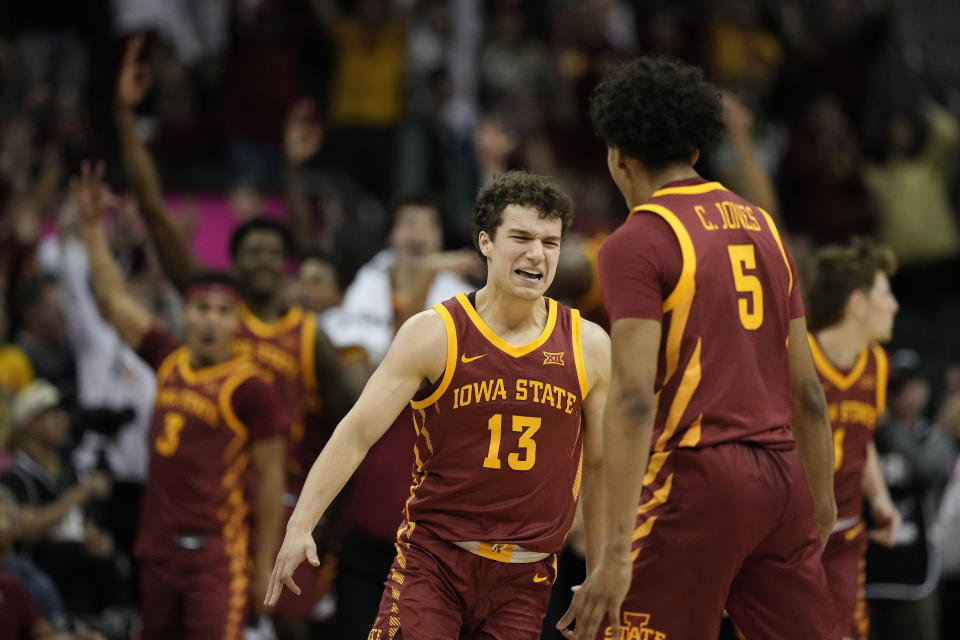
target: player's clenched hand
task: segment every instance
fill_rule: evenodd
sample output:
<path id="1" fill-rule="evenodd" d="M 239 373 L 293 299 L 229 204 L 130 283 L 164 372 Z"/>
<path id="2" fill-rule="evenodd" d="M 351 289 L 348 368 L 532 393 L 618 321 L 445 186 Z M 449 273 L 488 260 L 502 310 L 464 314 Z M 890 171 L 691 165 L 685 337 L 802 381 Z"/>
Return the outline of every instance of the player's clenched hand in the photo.
<path id="1" fill-rule="evenodd" d="M 870 539 L 877 543 L 889 547 L 893 545 L 901 522 L 901 517 L 899 512 L 890 500 L 880 500 L 871 506 L 871 514 L 876 527 L 870 530 L 869 535 Z"/>
<path id="2" fill-rule="evenodd" d="M 296 595 L 300 595 L 301 590 L 294 581 L 292 576 L 297 567 L 305 560 L 309 561 L 313 566 L 319 566 L 320 562 L 318 558 L 316 546 L 310 531 L 292 531 L 288 529 L 276 560 L 266 593 L 264 604 L 269 607 L 274 606 L 278 600 L 284 584 Z"/>
<path id="3" fill-rule="evenodd" d="M 631 579 L 632 565 L 629 556 L 610 560 L 605 559 L 580 587 L 576 587 L 573 599 L 569 608 L 557 624 L 557 629 L 569 640 L 592 640 L 596 637 L 598 628 L 605 616 L 612 631 L 611 637 L 615 638 L 619 636 L 620 607 L 629 589 Z M 576 619 L 576 630 L 568 629 Z"/>

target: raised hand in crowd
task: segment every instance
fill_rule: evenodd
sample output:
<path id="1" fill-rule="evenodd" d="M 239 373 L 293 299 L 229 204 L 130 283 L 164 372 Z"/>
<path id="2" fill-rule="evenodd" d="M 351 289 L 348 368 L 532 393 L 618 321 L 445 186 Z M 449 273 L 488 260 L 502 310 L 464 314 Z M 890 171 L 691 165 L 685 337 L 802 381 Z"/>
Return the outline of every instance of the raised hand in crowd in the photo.
<path id="1" fill-rule="evenodd" d="M 145 35 L 136 35 L 128 43 L 123 58 L 117 80 L 115 97 L 118 108 L 133 109 L 141 102 L 152 84 L 152 75 L 149 69 L 140 62 L 145 42 Z"/>

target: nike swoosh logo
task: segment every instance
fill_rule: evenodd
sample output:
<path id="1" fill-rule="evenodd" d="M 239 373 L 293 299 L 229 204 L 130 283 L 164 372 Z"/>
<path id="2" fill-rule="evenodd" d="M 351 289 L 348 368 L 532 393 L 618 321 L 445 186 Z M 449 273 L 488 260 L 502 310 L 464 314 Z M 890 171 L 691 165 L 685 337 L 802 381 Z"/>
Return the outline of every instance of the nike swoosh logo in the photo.
<path id="1" fill-rule="evenodd" d="M 476 356 L 471 357 L 467 357 L 465 353 L 461 357 L 461 362 L 464 363 L 468 363 L 486 356 L 488 354 L 483 354 Z"/>
<path id="2" fill-rule="evenodd" d="M 535 574 L 533 581 L 536 583 L 540 583 L 546 581 L 548 577 L 546 576 L 540 576 L 539 574 Z"/>

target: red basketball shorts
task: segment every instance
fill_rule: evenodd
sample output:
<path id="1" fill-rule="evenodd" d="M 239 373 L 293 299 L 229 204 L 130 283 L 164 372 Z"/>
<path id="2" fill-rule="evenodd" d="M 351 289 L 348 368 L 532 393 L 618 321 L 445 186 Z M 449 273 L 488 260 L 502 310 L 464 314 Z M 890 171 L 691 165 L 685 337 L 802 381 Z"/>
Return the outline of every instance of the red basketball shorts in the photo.
<path id="1" fill-rule="evenodd" d="M 207 547 L 200 549 L 169 549 L 158 555 L 144 554 L 141 559 L 142 619 L 143 625 L 142 640 L 207 640 L 213 638 L 228 640 L 241 640 L 247 614 L 249 579 L 249 568 L 245 545 L 231 558 L 227 555 L 222 541 L 216 538 L 207 538 Z"/>
<path id="2" fill-rule="evenodd" d="M 496 640 L 539 640 L 552 585 L 556 577 L 555 556 L 531 563 L 506 563 L 482 557 L 435 537 L 419 525 L 409 542 L 397 543 L 398 552 L 388 576 L 378 614 L 368 640 L 442 640 L 473 638 Z"/>
<path id="3" fill-rule="evenodd" d="M 652 455 L 644 483 L 633 544 L 633 582 L 622 607 L 619 640 L 703 640 L 717 637 L 724 608 L 747 640 L 835 640 L 836 619 L 820 558 L 821 550 L 813 519 L 813 504 L 799 456 L 794 450 L 772 450 L 757 446 L 733 443 L 698 449 L 678 449 Z M 602 624 L 598 638 L 611 639 L 611 628 Z"/>
<path id="4" fill-rule="evenodd" d="M 840 629 L 844 637 L 860 640 L 867 640 L 869 633 L 869 619 L 865 597 L 865 557 L 868 538 L 863 522 L 847 530 L 836 532 L 831 536 L 823 553 L 822 559 L 829 589 L 841 624 Z"/>

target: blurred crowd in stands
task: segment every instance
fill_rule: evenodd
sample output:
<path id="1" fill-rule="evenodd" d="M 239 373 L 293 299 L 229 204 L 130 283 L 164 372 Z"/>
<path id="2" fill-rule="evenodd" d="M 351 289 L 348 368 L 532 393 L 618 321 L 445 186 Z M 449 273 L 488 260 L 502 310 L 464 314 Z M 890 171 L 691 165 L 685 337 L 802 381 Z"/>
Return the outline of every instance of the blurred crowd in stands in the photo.
<path id="1" fill-rule="evenodd" d="M 949 0 L 355 0 L 95 0 L 73 3 L 38 1 L 0 7 L 0 480 L 0 589 L 17 582 L 33 604 L 25 630 L 43 621 L 69 637 L 129 638 L 137 623 L 136 559 L 130 555 L 147 460 L 144 436 L 153 404 L 154 374 L 104 325 L 90 291 L 71 182 L 84 158 L 103 158 L 114 191 L 110 242 L 133 291 L 176 334 L 181 301 L 161 267 L 127 180 L 113 87 L 127 36 L 147 33 L 143 60 L 151 89 L 134 113 L 135 133 L 147 144 L 163 186 L 163 199 L 196 253 L 210 266 L 226 266 L 230 230 L 260 214 L 289 223 L 300 259 L 290 262 L 285 296 L 324 318 L 347 374 L 362 384 L 404 318 L 477 282 L 482 270 L 469 245 L 473 196 L 489 177 L 514 168 L 556 176 L 575 201 L 576 221 L 566 242 L 552 294 L 602 323 L 604 312 L 595 276 L 598 247 L 627 212 L 607 172 L 604 146 L 591 132 L 586 110 L 589 93 L 606 69 L 637 54 L 660 53 L 695 63 L 723 90 L 728 136 L 697 168 L 772 212 L 799 262 L 813 248 L 866 234 L 892 247 L 900 265 L 892 285 L 901 307 L 891 345 L 890 408 L 876 437 L 887 480 L 906 522 L 897 547 L 869 556 L 867 582 L 876 638 L 898 637 L 903 615 L 942 639 L 960 637 L 960 304 L 960 197 L 956 173 L 960 138 L 960 5 Z M 409 479 L 414 434 L 409 427 L 389 431 L 357 474 L 326 547 L 329 563 L 310 618 L 313 637 L 364 638 L 377 608 Z M 582 580 L 582 545 L 572 533 L 547 628 L 552 629 L 568 587 Z"/>

